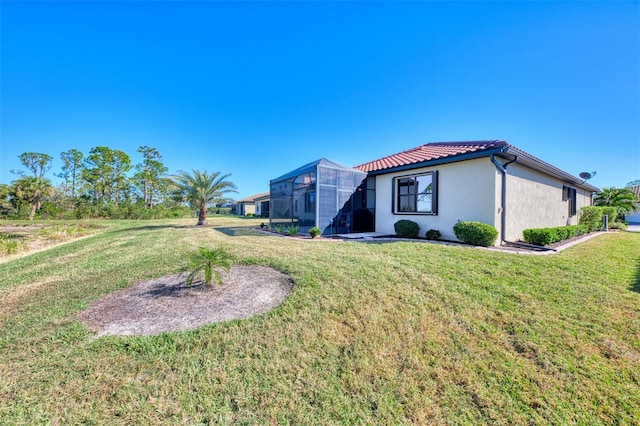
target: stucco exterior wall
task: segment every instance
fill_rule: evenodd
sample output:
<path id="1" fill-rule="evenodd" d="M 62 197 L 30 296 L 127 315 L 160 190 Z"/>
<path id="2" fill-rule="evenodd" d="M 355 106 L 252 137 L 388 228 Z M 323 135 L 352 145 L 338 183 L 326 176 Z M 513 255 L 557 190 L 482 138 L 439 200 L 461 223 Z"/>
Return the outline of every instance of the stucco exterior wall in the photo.
<path id="1" fill-rule="evenodd" d="M 552 227 L 578 224 L 580 208 L 591 204 L 591 193 L 580 189 L 575 186 L 552 177 L 535 171 L 519 164 L 513 163 L 508 166 L 507 183 L 507 204 L 506 239 L 510 241 L 516 241 L 522 238 L 522 230 L 530 228 Z M 569 200 L 563 200 L 563 188 L 564 184 L 576 189 L 576 205 L 577 215 L 569 216 Z"/>
<path id="2" fill-rule="evenodd" d="M 459 221 L 477 221 L 490 224 L 499 229 L 499 216 L 496 211 L 499 204 L 499 194 L 496 190 L 496 168 L 488 158 L 471 160 L 376 176 L 376 211 L 375 228 L 377 232 L 395 234 L 394 223 L 402 219 L 412 220 L 420 225 L 420 236 L 424 237 L 425 232 L 430 229 L 436 229 L 440 231 L 443 239 L 456 240 L 452 227 Z M 393 208 L 394 203 L 392 186 L 394 177 L 411 175 L 438 170 L 438 215 L 408 214 L 393 214 Z"/>
<path id="3" fill-rule="evenodd" d="M 241 211 L 241 215 L 245 216 L 249 214 L 255 214 L 256 212 L 255 202 L 249 202 L 247 203 L 242 203 L 240 204 L 244 207 Z"/>

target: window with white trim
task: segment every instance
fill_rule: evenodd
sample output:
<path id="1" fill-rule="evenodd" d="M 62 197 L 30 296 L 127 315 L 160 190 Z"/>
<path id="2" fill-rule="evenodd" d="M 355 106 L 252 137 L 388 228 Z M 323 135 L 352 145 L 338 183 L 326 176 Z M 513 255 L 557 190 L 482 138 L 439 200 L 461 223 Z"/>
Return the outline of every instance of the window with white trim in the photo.
<path id="1" fill-rule="evenodd" d="M 397 177 L 393 179 L 394 190 L 393 211 L 396 214 L 429 214 L 433 215 L 437 214 L 437 171 L 416 175 Z"/>

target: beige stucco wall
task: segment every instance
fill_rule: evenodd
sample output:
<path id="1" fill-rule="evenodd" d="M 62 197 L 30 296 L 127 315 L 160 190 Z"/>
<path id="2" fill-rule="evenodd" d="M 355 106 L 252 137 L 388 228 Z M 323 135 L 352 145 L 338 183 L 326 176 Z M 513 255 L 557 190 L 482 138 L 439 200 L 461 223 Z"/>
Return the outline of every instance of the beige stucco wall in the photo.
<path id="1" fill-rule="evenodd" d="M 394 234 L 394 223 L 402 219 L 412 220 L 420 225 L 420 236 L 424 237 L 425 232 L 430 229 L 436 229 L 440 231 L 443 239 L 456 240 L 452 227 L 459 221 L 477 221 L 490 224 L 499 229 L 499 215 L 496 223 L 496 210 L 500 200 L 496 198 L 496 173 L 495 167 L 488 158 L 472 160 L 376 176 L 376 231 Z M 394 214 L 392 209 L 394 201 L 392 197 L 392 182 L 394 177 L 418 174 L 438 170 L 438 215 Z"/>
<path id="2" fill-rule="evenodd" d="M 245 216 L 249 214 L 255 214 L 256 212 L 256 210 L 255 203 L 251 202 L 244 202 L 246 203 L 242 203 L 244 207 L 244 210 L 243 215 Z"/>
<path id="3" fill-rule="evenodd" d="M 510 241 L 516 241 L 522 238 L 522 230 L 529 228 L 553 227 L 578 224 L 580 208 L 591 204 L 591 193 L 580 189 L 575 186 L 520 165 L 514 162 L 507 167 L 507 204 L 506 239 Z M 577 214 L 569 217 L 569 200 L 562 200 L 563 184 L 577 189 Z M 499 180 L 497 186 L 498 189 L 501 184 Z"/>
<path id="4" fill-rule="evenodd" d="M 456 240 L 452 227 L 459 221 L 477 221 L 493 225 L 500 233 L 502 216 L 501 206 L 502 176 L 488 157 L 466 161 L 376 176 L 376 232 L 394 233 L 394 223 L 402 219 L 409 219 L 419 224 L 421 238 L 428 229 L 436 229 L 440 231 L 443 239 Z M 591 193 L 555 178 L 538 172 L 516 163 L 508 165 L 507 184 L 507 201 L 506 240 L 513 241 L 522 240 L 522 230 L 529 228 L 551 227 L 578 224 L 580 208 L 591 204 Z M 394 177 L 411 175 L 438 170 L 438 215 L 393 214 L 392 209 L 394 201 L 392 197 L 392 182 Z M 577 215 L 569 217 L 569 202 L 562 199 L 563 184 L 577 189 Z M 501 235 L 495 243 L 500 245 Z"/>

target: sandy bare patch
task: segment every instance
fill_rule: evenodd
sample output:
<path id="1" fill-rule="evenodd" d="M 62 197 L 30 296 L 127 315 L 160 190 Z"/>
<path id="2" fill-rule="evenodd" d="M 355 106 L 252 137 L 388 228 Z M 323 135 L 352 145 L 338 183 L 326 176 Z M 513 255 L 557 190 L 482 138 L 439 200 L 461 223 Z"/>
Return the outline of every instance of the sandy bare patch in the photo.
<path id="1" fill-rule="evenodd" d="M 223 284 L 209 286 L 203 285 L 185 286 L 184 279 L 186 275 L 172 275 L 141 283 L 111 294 L 93 304 L 79 315 L 80 320 L 98 333 L 98 337 L 104 335 L 151 335 L 163 332 L 193 329 L 208 323 L 247 318 L 265 312 L 278 306 L 292 291 L 293 282 L 290 277 L 271 268 L 260 266 L 233 266 L 228 275 L 224 274 Z"/>

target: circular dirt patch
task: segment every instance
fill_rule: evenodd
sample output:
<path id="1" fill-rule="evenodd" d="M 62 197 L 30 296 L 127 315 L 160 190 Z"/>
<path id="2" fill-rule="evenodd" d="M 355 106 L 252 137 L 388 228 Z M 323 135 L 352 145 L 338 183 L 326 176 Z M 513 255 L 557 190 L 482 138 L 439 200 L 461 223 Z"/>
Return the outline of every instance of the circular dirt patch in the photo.
<path id="1" fill-rule="evenodd" d="M 292 291 L 293 282 L 290 277 L 271 268 L 259 266 L 233 266 L 228 275 L 223 272 L 223 284 L 186 286 L 184 282 L 185 275 L 172 275 L 140 283 L 132 287 L 115 292 L 94 303 L 79 315 L 79 319 L 97 332 L 98 336 L 107 335 L 151 335 L 163 332 L 193 329 L 208 323 L 247 318 L 265 312 L 278 306 Z"/>

